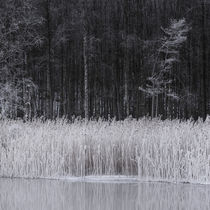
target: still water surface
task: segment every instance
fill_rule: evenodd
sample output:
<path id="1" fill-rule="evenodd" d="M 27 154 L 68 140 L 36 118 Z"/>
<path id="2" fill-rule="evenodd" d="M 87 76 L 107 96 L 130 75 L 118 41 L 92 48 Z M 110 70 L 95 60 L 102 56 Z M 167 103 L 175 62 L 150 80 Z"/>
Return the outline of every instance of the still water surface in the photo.
<path id="1" fill-rule="evenodd" d="M 14 179 L 0 179 L 0 210 L 206 210 L 210 209 L 210 186 L 179 184 L 149 183 L 91 183 L 50 180 L 36 180 Z"/>

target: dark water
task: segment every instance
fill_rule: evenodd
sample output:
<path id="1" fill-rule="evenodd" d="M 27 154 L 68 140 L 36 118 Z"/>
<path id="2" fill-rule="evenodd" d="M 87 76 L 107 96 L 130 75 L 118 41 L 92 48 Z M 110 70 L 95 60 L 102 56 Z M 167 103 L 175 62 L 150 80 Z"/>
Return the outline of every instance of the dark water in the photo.
<path id="1" fill-rule="evenodd" d="M 6 179 L 0 179 L 0 209 L 3 210 L 206 210 L 210 209 L 210 186 L 192 185 L 183 184 L 177 185 L 173 184 L 151 183 L 130 183 L 124 184 L 108 183 L 80 183 L 65 181 L 43 180 Z"/>

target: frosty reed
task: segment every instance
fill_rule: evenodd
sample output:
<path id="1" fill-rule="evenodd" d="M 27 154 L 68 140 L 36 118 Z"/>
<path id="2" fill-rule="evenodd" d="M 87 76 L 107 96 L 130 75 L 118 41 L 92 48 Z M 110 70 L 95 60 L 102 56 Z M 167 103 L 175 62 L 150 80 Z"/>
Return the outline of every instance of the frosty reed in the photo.
<path id="1" fill-rule="evenodd" d="M 28 177 L 32 178 L 45 177 L 56 178 L 74 176 L 101 175 L 115 175 L 138 176 L 140 180 L 159 180 L 197 182 L 210 182 L 210 123 L 208 120 L 204 123 L 200 121 L 196 123 L 190 121 L 180 122 L 177 120 L 169 121 L 171 120 L 162 121 L 158 119 L 150 120 L 145 118 L 140 120 L 130 119 L 122 121 L 106 121 L 102 120 L 92 121 L 75 120 L 72 124 L 62 120 L 41 122 L 41 120 L 35 120 L 31 122 L 26 122 L 10 120 L 1 120 L 0 123 L 1 130 L 0 135 L 0 177 Z"/>

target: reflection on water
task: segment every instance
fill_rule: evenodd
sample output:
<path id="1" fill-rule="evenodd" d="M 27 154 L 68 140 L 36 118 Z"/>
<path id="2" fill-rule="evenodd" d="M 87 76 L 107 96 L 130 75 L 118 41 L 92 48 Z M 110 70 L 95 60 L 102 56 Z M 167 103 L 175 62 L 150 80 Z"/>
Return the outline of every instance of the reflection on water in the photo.
<path id="1" fill-rule="evenodd" d="M 111 183 L 107 184 L 99 183 L 80 183 L 64 181 L 44 180 L 1 179 L 0 180 L 0 210 L 205 210 L 210 209 L 210 186 L 192 185 L 182 184 L 178 185 L 172 184 L 150 183 L 139 183 L 121 184 Z"/>

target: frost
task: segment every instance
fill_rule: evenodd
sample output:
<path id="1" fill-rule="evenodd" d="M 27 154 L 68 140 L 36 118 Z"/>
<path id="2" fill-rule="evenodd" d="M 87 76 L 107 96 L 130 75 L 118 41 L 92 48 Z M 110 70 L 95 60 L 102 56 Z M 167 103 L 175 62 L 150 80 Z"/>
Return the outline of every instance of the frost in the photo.
<path id="1" fill-rule="evenodd" d="M 1 130 L 0 135 L 0 177 L 29 177 L 33 178 L 42 177 L 54 178 L 78 176 L 78 177 L 89 176 L 113 175 L 136 176 L 141 180 L 164 180 L 176 182 L 184 181 L 198 183 L 210 183 L 210 138 L 209 121 L 194 123 L 190 121 L 179 123 L 178 120 L 171 121 L 149 120 L 145 119 L 137 120 L 128 119 L 124 121 L 92 121 L 88 122 L 77 120 L 73 123 L 69 124 L 62 120 L 54 122 L 48 121 L 44 123 L 39 120 L 25 123 L 18 121 L 4 120 L 0 121 Z"/>

